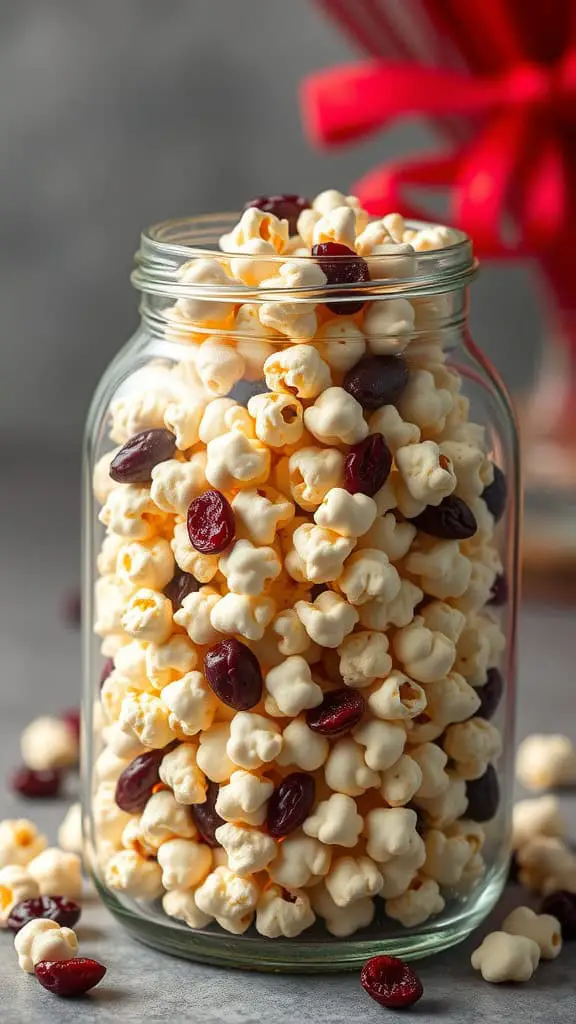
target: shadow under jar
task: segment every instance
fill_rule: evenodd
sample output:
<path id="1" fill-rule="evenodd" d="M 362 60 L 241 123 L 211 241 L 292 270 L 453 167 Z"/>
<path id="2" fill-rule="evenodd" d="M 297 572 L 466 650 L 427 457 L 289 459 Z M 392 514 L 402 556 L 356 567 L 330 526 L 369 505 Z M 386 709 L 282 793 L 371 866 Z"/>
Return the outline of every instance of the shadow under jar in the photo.
<path id="1" fill-rule="evenodd" d="M 212 216 L 169 222 L 144 233 L 132 281 L 141 294 L 142 324 L 104 376 L 93 403 L 87 431 L 85 482 L 85 585 L 84 798 L 88 859 L 102 900 L 136 938 L 158 949 L 202 961 L 245 968 L 312 972 L 350 968 L 377 952 L 415 958 L 448 947 L 465 937 L 487 915 L 502 891 L 508 870 L 513 728 L 519 481 L 517 438 L 504 386 L 467 330 L 467 291 L 476 269 L 470 240 L 454 231 L 444 248 L 418 252 L 417 241 L 431 226 L 406 222 L 411 245 L 385 246 L 363 258 L 318 245 L 313 251 L 288 241 L 286 222 L 256 210 L 241 240 L 236 216 Z"/>

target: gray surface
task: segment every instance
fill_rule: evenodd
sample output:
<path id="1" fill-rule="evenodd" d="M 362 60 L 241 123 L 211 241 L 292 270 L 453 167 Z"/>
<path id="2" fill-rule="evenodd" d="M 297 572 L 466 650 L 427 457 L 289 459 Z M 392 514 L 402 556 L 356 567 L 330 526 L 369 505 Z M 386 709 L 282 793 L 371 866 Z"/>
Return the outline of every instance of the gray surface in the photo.
<path id="1" fill-rule="evenodd" d="M 364 995 L 355 975 L 306 977 L 266 976 L 198 966 L 154 952 L 133 942 L 93 897 L 88 903 L 79 931 L 82 954 L 101 959 L 109 968 L 104 984 L 82 1003 L 58 1001 L 17 968 L 10 935 L 0 935 L 0 1024 L 37 1024 L 46 1021 L 68 1024 L 156 1021 L 197 1021 L 201 1024 L 299 1024 L 303 1021 L 349 1024 L 407 1020 L 404 1014 L 383 1012 Z M 59 619 L 59 602 L 63 589 L 76 579 L 76 496 L 74 472 L 71 466 L 55 463 L 48 477 L 46 459 L 38 455 L 5 466 L 2 492 L 10 499 L 0 503 L 0 640 L 2 655 L 0 737 L 0 780 L 18 760 L 18 733 L 33 715 L 77 703 L 79 642 L 77 635 L 64 629 Z M 415 1017 L 424 1024 L 486 1024 L 500 1019 L 513 1024 L 569 1024 L 576 1015 L 574 987 L 576 944 L 566 948 L 557 962 L 542 965 L 529 985 L 497 988 L 482 982 L 469 966 L 469 954 L 478 942 L 478 934 L 460 947 L 418 964 L 426 994 Z M 576 739 L 574 716 L 573 613 L 531 608 L 522 615 L 519 680 L 519 736 L 535 730 L 570 730 Z M 0 817 L 31 815 L 53 840 L 65 809 L 61 802 L 27 804 L 0 790 Z M 576 839 L 576 802 L 566 800 L 572 837 Z M 518 901 L 519 891 L 511 888 L 506 902 Z M 503 918 L 505 909 L 496 911 L 492 926 Z M 74 797 L 75 780 L 71 780 L 69 796 Z M 51 514 L 40 519 L 40 508 Z"/>

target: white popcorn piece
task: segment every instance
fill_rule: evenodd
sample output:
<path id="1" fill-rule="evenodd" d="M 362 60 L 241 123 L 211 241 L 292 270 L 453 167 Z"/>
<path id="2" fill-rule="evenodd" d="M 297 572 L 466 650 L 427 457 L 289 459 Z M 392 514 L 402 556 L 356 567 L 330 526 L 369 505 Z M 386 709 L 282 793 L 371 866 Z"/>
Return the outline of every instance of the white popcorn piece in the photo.
<path id="1" fill-rule="evenodd" d="M 571 740 L 567 737 L 559 734 L 532 734 L 525 738 L 518 747 L 516 757 L 516 777 L 527 789 L 536 791 L 574 783 L 576 779 L 576 752 Z"/>
<path id="2" fill-rule="evenodd" d="M 257 641 L 262 639 L 268 626 L 273 619 L 276 609 L 276 605 L 273 599 L 263 596 L 251 596 L 228 593 L 214 604 L 210 613 L 210 623 L 218 633 L 237 634 L 249 640 Z"/>
<path id="3" fill-rule="evenodd" d="M 288 898 L 282 888 L 274 885 L 265 889 L 260 896 L 256 909 L 256 928 L 259 933 L 269 938 L 277 938 L 281 936 L 289 938 L 294 938 L 314 923 L 315 915 L 311 907 L 308 895 L 300 891 L 291 891 Z"/>
<path id="4" fill-rule="evenodd" d="M 359 900 L 370 898 L 378 894 L 382 886 L 383 878 L 377 866 L 369 857 L 363 856 L 356 858 L 349 856 L 344 856 L 335 859 L 325 880 L 326 889 L 337 906 L 344 908 Z"/>
<path id="5" fill-rule="evenodd" d="M 230 270 L 233 276 L 249 287 L 256 287 L 271 274 L 275 271 L 277 264 L 276 259 L 277 251 L 273 243 L 258 237 L 254 237 L 238 248 L 238 255 L 230 259 Z"/>
<path id="6" fill-rule="evenodd" d="M 420 788 L 423 778 L 422 770 L 417 761 L 407 754 L 403 754 L 396 763 L 382 773 L 381 788 L 381 793 L 387 804 L 391 807 L 402 807 L 409 803 Z"/>
<path id="7" fill-rule="evenodd" d="M 258 304 L 252 303 L 243 303 L 237 311 L 234 327 L 234 333 L 238 350 L 245 360 L 246 368 L 246 380 L 256 380 L 262 378 L 262 367 L 266 357 L 273 351 L 273 345 L 267 343 L 263 340 L 270 335 L 270 330 L 261 324 L 258 316 L 259 308 Z"/>
<path id="8" fill-rule="evenodd" d="M 33 720 L 23 731 L 20 738 L 20 748 L 23 761 L 26 766 L 37 771 L 66 768 L 75 765 L 78 760 L 78 742 L 74 732 L 67 723 L 60 719 L 50 716 L 41 716 Z"/>
<path id="9" fill-rule="evenodd" d="M 413 276 L 416 264 L 413 247 L 408 243 L 404 243 L 393 241 L 384 242 L 373 244 L 370 257 L 367 261 L 370 277 L 373 280 L 396 278 L 405 278 Z M 359 238 L 355 241 L 358 247 Z"/>
<path id="10" fill-rule="evenodd" d="M 132 541 L 122 546 L 118 552 L 116 570 L 119 577 L 135 588 L 145 587 L 154 590 L 162 590 L 174 575 L 174 560 L 169 542 L 160 536 L 147 541 Z"/>
<path id="11" fill-rule="evenodd" d="M 48 847 L 27 864 L 27 868 L 29 873 L 38 885 L 41 895 L 52 895 L 56 894 L 76 900 L 80 899 L 82 895 L 82 880 L 81 859 L 77 854 L 61 850 L 55 847 Z"/>
<path id="12" fill-rule="evenodd" d="M 335 189 L 328 189 L 318 194 L 313 201 L 312 205 L 312 209 L 321 216 L 325 216 L 334 210 L 343 207 L 347 207 L 355 211 L 356 217 L 356 229 L 358 233 L 363 231 L 367 224 L 369 217 L 368 213 L 361 207 L 359 199 L 353 195 L 346 195 Z M 302 233 L 299 227 L 299 233 Z"/>
<path id="13" fill-rule="evenodd" d="M 202 912 L 211 916 L 225 929 L 239 935 L 250 926 L 259 895 L 258 886 L 251 878 L 242 878 L 226 867 L 217 867 L 196 890 L 195 895 L 196 904 Z"/>
<path id="14" fill-rule="evenodd" d="M 523 800 L 515 802 L 512 813 L 512 849 L 517 850 L 535 837 L 542 836 L 561 838 L 565 835 L 565 824 L 558 799 L 551 794 L 537 798 Z"/>
<path id="15" fill-rule="evenodd" d="M 58 843 L 60 848 L 65 851 L 81 855 L 83 851 L 82 820 L 82 810 L 80 802 L 74 802 L 70 806 L 58 829 Z"/>
<path id="16" fill-rule="evenodd" d="M 399 720 L 407 721 L 420 715 L 427 708 L 427 697 L 423 688 L 401 672 L 395 670 L 387 677 L 377 689 L 372 691 L 368 699 L 368 705 L 370 709 L 377 718 L 394 721 Z"/>
<path id="17" fill-rule="evenodd" d="M 121 445 L 119 445 L 103 455 L 95 462 L 92 479 L 92 488 L 94 496 L 101 506 L 105 503 L 112 490 L 123 486 L 112 479 L 109 472 L 111 463 L 120 450 Z"/>
<path id="18" fill-rule="evenodd" d="M 166 426 L 176 437 L 176 447 L 181 451 L 185 451 L 198 443 L 199 439 L 199 426 L 206 403 L 206 397 L 198 390 L 193 402 L 185 400 L 172 402 L 167 406 L 164 415 L 164 422 Z M 154 498 L 154 492 L 152 487 L 151 492 Z"/>
<path id="19" fill-rule="evenodd" d="M 153 501 L 148 487 L 140 484 L 128 484 L 114 488 L 109 494 L 99 514 L 99 521 L 105 525 L 112 534 L 133 539 L 146 539 L 158 532 L 157 526 L 163 522 L 163 515 Z"/>
<path id="20" fill-rule="evenodd" d="M 557 837 L 535 836 L 518 849 L 516 855 L 519 868 L 518 877 L 522 885 L 535 892 L 551 888 L 546 884 L 549 879 L 565 876 L 572 879 L 576 878 L 576 857 L 568 847 L 564 841 Z"/>
<path id="21" fill-rule="evenodd" d="M 325 591 L 318 596 L 314 602 L 298 601 L 295 606 L 295 610 L 311 639 L 322 647 L 336 648 L 341 645 L 345 637 L 351 632 L 358 620 L 358 611 L 332 591 Z"/>
<path id="22" fill-rule="evenodd" d="M 142 857 L 135 849 L 125 849 L 114 854 L 107 863 L 104 874 L 106 885 L 113 890 L 121 892 L 136 900 L 154 900 L 163 893 L 162 878 L 162 870 L 156 861 Z"/>
<path id="23" fill-rule="evenodd" d="M 204 775 L 197 761 L 197 748 L 195 744 L 187 743 L 182 743 L 165 755 L 160 763 L 159 774 L 161 781 L 170 787 L 178 803 L 187 804 L 199 804 L 205 802 L 207 785 Z"/>
<path id="24" fill-rule="evenodd" d="M 165 365 L 156 361 L 152 361 L 132 374 L 127 382 L 128 389 L 110 402 L 110 415 L 111 421 L 110 436 L 115 443 L 123 444 L 136 434 L 145 429 L 164 427 L 164 413 L 167 406 L 183 388 L 171 375 L 170 369 Z"/>
<path id="25" fill-rule="evenodd" d="M 456 244 L 459 239 L 457 232 L 443 225 L 430 225 L 414 232 L 411 242 L 414 249 L 419 252 L 440 249 Z"/>
<path id="26" fill-rule="evenodd" d="M 74 959 L 77 955 L 78 949 L 78 940 L 75 932 L 67 927 L 62 927 L 55 921 L 42 918 L 35 918 L 28 922 L 15 936 L 14 944 L 18 959 L 19 968 L 30 974 L 34 974 L 35 965 L 43 961 L 65 961 Z"/>
<path id="27" fill-rule="evenodd" d="M 420 768 L 422 776 L 421 783 L 417 791 L 417 796 L 426 799 L 431 799 L 439 796 L 447 790 L 450 784 L 450 777 L 445 770 L 448 760 L 448 754 L 439 746 L 431 741 L 410 748 L 410 756 Z"/>
<path id="28" fill-rule="evenodd" d="M 134 593 L 134 586 L 112 574 L 108 574 L 97 579 L 94 589 L 94 594 L 96 611 L 93 631 L 102 637 L 110 637 L 114 638 L 122 634 L 122 619 L 131 597 Z"/>
<path id="29" fill-rule="evenodd" d="M 235 347 L 225 337 L 209 336 L 199 347 L 195 362 L 196 370 L 206 392 L 213 396 L 224 396 L 228 394 L 236 382 L 243 378 L 244 368 L 244 360 Z"/>
<path id="30" fill-rule="evenodd" d="M 290 656 L 302 654 L 310 648 L 311 642 L 294 609 L 289 608 L 275 616 L 271 627 L 274 633 L 279 637 L 278 644 L 278 651 L 283 655 Z"/>
<path id="31" fill-rule="evenodd" d="M 356 444 L 368 435 L 368 426 L 364 418 L 362 408 L 355 398 L 341 387 L 326 387 L 312 405 L 304 411 L 304 423 L 308 430 L 323 444 Z"/>
<path id="32" fill-rule="evenodd" d="M 230 737 L 230 722 L 217 722 L 201 732 L 199 738 L 199 745 L 196 755 L 197 765 L 205 775 L 212 781 L 220 783 L 228 781 L 231 775 L 236 769 L 236 765 L 231 761 L 226 752 L 227 743 Z"/>
<path id="33" fill-rule="evenodd" d="M 145 650 L 145 658 L 146 676 L 152 686 L 159 690 L 196 667 L 198 660 L 198 654 L 186 635 L 178 634 L 173 634 L 167 642 L 161 645 L 149 644 Z M 115 662 L 119 665 L 118 656 Z"/>
<path id="34" fill-rule="evenodd" d="M 305 834 L 317 839 L 325 845 L 335 845 L 350 848 L 355 846 L 364 824 L 363 819 L 357 812 L 356 803 L 351 797 L 340 793 L 334 793 L 328 799 L 318 803 L 313 813 L 304 821 L 302 828 Z"/>
<path id="35" fill-rule="evenodd" d="M 305 771 L 315 771 L 323 765 L 328 757 L 329 743 L 325 737 L 312 731 L 308 726 L 304 718 L 294 718 L 283 731 L 283 746 L 276 759 L 277 763 L 283 766 L 294 765 Z"/>
<path id="36" fill-rule="evenodd" d="M 546 914 L 537 914 L 531 909 L 521 905 L 511 912 L 502 923 L 501 930 L 509 935 L 523 936 L 536 942 L 540 950 L 541 957 L 548 960 L 557 958 L 562 948 L 562 935 L 560 923 L 554 916 Z"/>
<path id="37" fill-rule="evenodd" d="M 172 514 L 185 515 L 192 500 L 206 489 L 206 456 L 204 452 L 199 452 L 194 454 L 188 462 L 179 461 L 174 459 L 159 463 L 151 470 L 152 481 L 150 487 L 150 495 L 156 506 L 164 512 Z"/>
<path id="38" fill-rule="evenodd" d="M 164 842 L 174 838 L 195 839 L 198 834 L 188 807 L 178 802 L 172 792 L 168 790 L 159 790 L 149 798 L 140 818 L 140 828 L 144 839 L 152 845 L 160 846 Z"/>
<path id="39" fill-rule="evenodd" d="M 206 927 L 213 920 L 212 916 L 201 912 L 196 904 L 194 891 L 190 889 L 184 890 L 175 889 L 164 894 L 162 901 L 162 906 L 165 913 L 176 920 L 181 920 L 189 927 L 195 929 Z"/>
<path id="40" fill-rule="evenodd" d="M 310 889 L 310 898 L 313 908 L 317 914 L 324 918 L 326 929 L 333 935 L 340 938 L 346 937 L 371 924 L 375 913 L 375 901 L 370 898 L 356 901 L 345 908 L 338 907 L 334 902 L 323 883 Z"/>
<path id="41" fill-rule="evenodd" d="M 231 431 L 208 442 L 207 449 L 206 478 L 212 486 L 221 490 L 238 489 L 255 486 L 266 481 L 270 471 L 270 451 L 257 440 L 247 437 L 238 431 Z"/>
<path id="42" fill-rule="evenodd" d="M 383 771 L 395 764 L 403 753 L 406 740 L 406 730 L 402 724 L 395 722 L 385 722 L 374 719 L 360 724 L 353 731 L 354 739 L 365 748 L 365 758 L 367 765 L 375 771 Z"/>
<path id="43" fill-rule="evenodd" d="M 264 443 L 272 447 L 282 447 L 286 445 L 296 444 L 301 438 L 303 431 L 303 411 L 301 403 L 295 398 L 286 394 L 275 392 L 271 392 L 252 396 L 248 401 L 248 411 L 254 419 L 256 436 Z"/>
<path id="44" fill-rule="evenodd" d="M 233 772 L 227 785 L 221 786 L 216 801 L 216 811 L 225 821 L 234 822 L 242 822 L 249 825 L 259 826 L 263 824 L 266 814 L 266 804 L 274 788 L 274 784 L 264 777 L 255 775 L 245 771 L 238 770 Z"/>
<path id="45" fill-rule="evenodd" d="M 313 510 L 319 506 L 324 497 L 332 488 L 339 487 L 344 475 L 344 456 L 339 450 L 328 448 L 321 448 L 310 446 L 299 450 L 290 456 L 288 467 L 289 483 L 291 492 L 296 502 L 303 508 L 307 510 Z"/>
<path id="46" fill-rule="evenodd" d="M 403 352 L 407 345 L 414 327 L 414 308 L 408 300 L 401 298 L 389 298 L 370 302 L 364 314 L 363 327 L 370 351 L 375 355 L 388 354 L 397 354 Z M 379 266 L 384 264 L 385 260 L 378 260 Z"/>
<path id="47" fill-rule="evenodd" d="M 38 884 L 29 872 L 25 866 L 13 864 L 0 868 L 0 929 L 8 928 L 8 918 L 13 908 L 22 901 L 40 896 L 40 892 Z"/>
<path id="48" fill-rule="evenodd" d="M 219 558 L 218 566 L 221 573 L 226 577 L 228 588 L 233 593 L 252 596 L 259 596 L 270 582 L 278 577 L 281 571 L 281 563 L 274 549 L 266 546 L 260 547 L 254 546 L 250 540 L 240 539 L 235 542 L 228 552 Z"/>
<path id="49" fill-rule="evenodd" d="M 441 830 L 429 829 L 424 839 L 426 851 L 426 860 L 421 870 L 424 875 L 435 880 L 440 886 L 456 886 L 460 881 L 464 870 L 474 852 L 470 847 L 464 836 L 456 835 L 447 837 Z"/>
<path id="50" fill-rule="evenodd" d="M 122 676 L 117 671 L 112 671 L 103 684 L 100 694 L 100 703 L 101 711 L 104 722 L 110 724 L 116 722 L 119 718 L 123 700 L 129 695 L 135 695 L 137 688 L 130 679 Z"/>
<path id="51" fill-rule="evenodd" d="M 422 924 L 432 916 L 438 914 L 444 909 L 445 901 L 440 894 L 438 884 L 431 879 L 421 879 L 417 877 L 402 895 L 394 899 L 388 899 L 385 903 L 385 911 L 387 916 L 398 921 L 406 928 L 415 927 Z"/>
<path id="52" fill-rule="evenodd" d="M 268 487 L 256 490 L 252 489 L 239 491 L 231 502 L 237 525 L 242 527 L 252 541 L 261 545 L 268 545 L 274 542 L 277 531 L 288 524 L 295 514 L 295 508 L 293 503 L 285 498 L 280 492 Z"/>
<path id="53" fill-rule="evenodd" d="M 143 858 L 155 858 L 162 841 L 159 839 L 144 835 L 142 829 L 140 816 L 131 816 L 122 832 L 121 839 L 121 845 L 123 849 L 134 850 Z M 118 850 L 112 850 L 114 854 Z"/>
<path id="54" fill-rule="evenodd" d="M 273 838 L 255 829 L 232 823 L 227 823 L 218 827 L 215 832 L 216 839 L 225 850 L 228 858 L 228 865 L 231 871 L 242 877 L 249 876 L 265 869 L 275 857 L 277 852 L 277 844 Z"/>
<path id="55" fill-rule="evenodd" d="M 102 735 L 108 745 L 102 752 L 98 760 L 100 769 L 100 759 L 102 759 L 102 767 L 105 773 L 109 771 L 114 772 L 116 767 L 112 758 L 125 762 L 132 760 L 146 749 L 142 743 L 134 737 L 126 734 L 122 729 L 118 721 L 114 721 L 111 725 L 107 726 Z M 119 777 L 115 774 L 114 778 Z"/>
<path id="56" fill-rule="evenodd" d="M 206 844 L 192 840 L 178 838 L 167 841 L 160 846 L 157 856 L 158 863 L 162 871 L 162 884 L 165 890 L 182 889 L 187 889 L 197 886 L 204 879 L 211 869 L 212 863 L 212 851 Z"/>
<path id="57" fill-rule="evenodd" d="M 440 441 L 440 450 L 450 461 L 457 479 L 457 483 L 453 493 L 465 501 L 480 497 L 484 489 L 493 480 L 493 464 L 488 460 L 484 451 L 477 446 L 460 441 L 452 440 Z"/>
<path id="58" fill-rule="evenodd" d="M 118 675 L 129 682 L 131 688 L 146 691 L 151 689 L 147 674 L 146 658 L 147 644 L 138 640 L 132 640 L 120 648 L 114 657 L 114 668 Z"/>
<path id="59" fill-rule="evenodd" d="M 453 492 L 456 485 L 456 478 L 450 461 L 433 441 L 428 440 L 398 448 L 395 454 L 396 463 L 405 485 L 413 498 L 427 505 L 438 506 L 442 500 Z"/>
<path id="60" fill-rule="evenodd" d="M 122 701 L 119 718 L 120 727 L 127 735 L 137 740 L 146 747 L 158 749 L 164 747 L 175 738 L 170 721 L 169 708 L 160 697 L 147 693 L 129 692 Z"/>
<path id="61" fill-rule="evenodd" d="M 378 598 L 370 601 L 360 607 L 360 621 L 363 626 L 378 629 L 385 629 L 391 624 L 399 628 L 409 625 L 414 619 L 414 610 L 423 598 L 423 591 L 408 580 L 400 577 L 400 588 L 395 598 L 387 603 Z"/>
<path id="62" fill-rule="evenodd" d="M 420 618 L 416 618 L 411 624 L 397 631 L 393 641 L 394 653 L 402 664 L 408 676 L 421 683 L 430 683 L 442 678 L 451 670 L 454 663 L 456 652 L 454 644 L 441 633 L 428 629 Z"/>
<path id="63" fill-rule="evenodd" d="M 495 931 L 486 936 L 480 946 L 471 955 L 471 966 L 480 972 L 484 980 L 491 983 L 522 982 L 530 980 L 540 960 L 540 948 L 535 940 L 523 936 L 511 935 L 503 931 Z"/>
<path id="64" fill-rule="evenodd" d="M 215 643 L 219 638 L 218 632 L 211 623 L 211 614 L 215 606 L 221 599 L 219 592 L 213 588 L 203 585 L 196 593 L 192 593 L 185 597 L 180 608 L 174 615 L 174 622 L 185 629 L 193 643 L 200 645 L 209 645 Z"/>
<path id="65" fill-rule="evenodd" d="M 193 323 L 209 323 L 214 326 L 225 323 L 229 315 L 230 306 L 229 302 L 202 296 L 202 289 L 225 289 L 230 287 L 230 278 L 227 273 L 222 262 L 212 257 L 197 257 L 182 265 L 179 269 L 179 278 L 182 285 L 190 286 L 195 293 L 194 297 L 179 298 L 176 307 L 185 319 Z"/>
<path id="66" fill-rule="evenodd" d="M 254 207 L 249 207 L 243 212 L 239 221 L 234 227 L 231 232 L 222 236 L 219 241 L 220 248 L 225 252 L 232 253 L 242 252 L 245 244 L 253 240 L 262 240 L 270 243 L 277 254 L 281 254 L 287 245 L 289 236 L 288 227 L 288 221 L 280 219 L 270 213 L 262 211 Z"/>
<path id="67" fill-rule="evenodd" d="M 186 522 L 175 522 L 171 546 L 176 564 L 181 570 L 192 575 L 201 583 L 209 583 L 215 576 L 218 571 L 218 556 L 200 553 L 191 543 L 188 532 Z"/>
<path id="68" fill-rule="evenodd" d="M 502 752 L 502 738 L 496 727 L 489 722 L 479 717 L 475 717 L 467 721 L 451 725 L 446 731 L 443 744 L 446 752 L 455 764 L 455 769 L 464 779 L 476 779 L 484 775 L 489 763 L 499 758 Z"/>
<path id="69" fill-rule="evenodd" d="M 368 767 L 365 761 L 362 747 L 351 738 L 344 738 L 335 743 L 331 750 L 325 765 L 325 779 L 328 786 L 335 792 L 343 793 L 352 797 L 362 795 L 367 789 L 379 787 L 381 780 L 379 774 Z"/>
<path id="70" fill-rule="evenodd" d="M 291 717 L 295 717 L 305 709 L 318 706 L 323 701 L 323 692 L 320 686 L 313 681 L 309 665 L 302 657 L 293 656 L 286 659 L 267 673 L 264 686 L 273 699 L 281 714 Z"/>
<path id="71" fill-rule="evenodd" d="M 307 289 L 322 289 L 327 279 L 319 264 L 315 261 L 289 261 L 279 266 L 276 274 L 260 282 L 260 288 L 276 293 L 273 299 L 260 303 L 259 316 L 261 324 L 286 336 L 293 342 L 308 341 L 314 337 L 317 328 L 316 305 L 313 301 L 307 302 L 305 298 Z M 302 292 L 296 299 L 286 295 L 286 289 Z"/>
<path id="72" fill-rule="evenodd" d="M 395 899 L 403 895 L 415 881 L 417 873 L 424 863 L 426 855 L 424 843 L 421 839 L 413 852 L 408 856 L 393 857 L 380 866 L 383 876 L 383 884 L 379 895 L 384 899 Z"/>
<path id="73" fill-rule="evenodd" d="M 420 613 L 421 618 L 428 629 L 442 633 L 457 646 L 466 623 L 466 616 L 457 609 L 440 600 L 434 600 L 425 606 Z"/>
<path id="74" fill-rule="evenodd" d="M 107 533 L 102 542 L 101 548 L 97 558 L 97 569 L 100 576 L 107 576 L 115 573 L 118 553 L 125 541 L 121 536 Z"/>
<path id="75" fill-rule="evenodd" d="M 372 684 L 376 679 L 387 677 L 392 667 L 392 660 L 389 653 L 389 643 L 387 637 L 380 632 L 364 630 L 346 637 L 338 648 L 338 653 L 340 657 L 339 670 L 345 684 L 352 688 L 363 688 Z"/>
<path id="76" fill-rule="evenodd" d="M 353 494 L 342 488 L 336 487 L 330 489 L 323 498 L 314 515 L 314 519 L 317 524 L 346 538 L 356 538 L 366 533 L 372 525 L 376 517 L 376 503 L 367 495 L 361 493 Z"/>
<path id="77" fill-rule="evenodd" d="M 322 358 L 336 373 L 344 373 L 355 365 L 363 357 L 366 347 L 366 342 L 363 334 L 353 319 L 343 316 L 338 316 L 323 323 L 316 332 L 315 343 Z"/>
<path id="78" fill-rule="evenodd" d="M 474 686 L 482 686 L 486 680 L 487 672 L 491 656 L 491 649 L 490 638 L 483 627 L 484 621 L 482 617 L 470 615 L 467 620 L 457 644 L 457 657 L 455 663 L 456 670 L 460 673 Z"/>
<path id="79" fill-rule="evenodd" d="M 245 769 L 252 769 L 259 768 L 262 764 L 275 760 L 282 747 L 282 735 L 277 725 L 263 716 L 248 712 L 237 712 L 230 724 L 230 736 L 226 746 L 227 755 L 234 764 Z"/>
<path id="80" fill-rule="evenodd" d="M 266 383 L 271 392 L 287 393 L 300 399 L 312 399 L 330 387 L 331 381 L 330 367 L 321 357 L 317 349 L 310 345 L 297 344 L 276 352 L 267 359 L 264 365 L 264 371 Z"/>
<path id="81" fill-rule="evenodd" d="M 449 778 L 448 786 L 437 796 L 430 798 L 425 798 L 417 794 L 414 799 L 415 804 L 424 811 L 428 823 L 431 827 L 442 829 L 450 825 L 465 814 L 468 807 L 468 800 L 466 792 L 466 782 L 452 772 L 448 772 Z"/>
<path id="82" fill-rule="evenodd" d="M 396 562 L 407 554 L 416 535 L 416 528 L 411 523 L 397 521 L 394 515 L 389 512 L 377 518 L 371 528 L 359 539 L 358 544 L 359 548 L 374 548 L 386 554 L 390 562 Z"/>
<path id="83" fill-rule="evenodd" d="M 306 579 L 315 583 L 321 583 L 336 580 L 341 575 L 344 562 L 354 547 L 354 540 L 348 537 L 344 537 L 329 529 L 309 523 L 297 527 L 293 535 L 294 548 L 302 564 Z"/>
<path id="84" fill-rule="evenodd" d="M 339 206 L 326 211 L 315 224 L 312 231 L 312 246 L 328 242 L 336 242 L 344 245 L 353 250 L 355 245 L 356 229 L 356 211 L 347 206 Z"/>
<path id="85" fill-rule="evenodd" d="M 421 429 L 436 436 L 442 432 L 446 422 L 446 418 L 452 410 L 454 403 L 453 395 L 446 389 L 437 387 L 433 375 L 428 370 L 420 369 L 411 369 L 408 382 L 397 402 L 398 411 L 404 420 L 413 423 Z M 454 486 L 456 481 L 454 476 Z"/>
<path id="86" fill-rule="evenodd" d="M 200 672 L 192 671 L 165 687 L 161 692 L 161 701 L 169 713 L 168 721 L 170 729 L 187 737 L 194 736 L 211 725 L 218 705 L 215 695 Z"/>
<path id="87" fill-rule="evenodd" d="M 122 616 L 122 626 L 128 635 L 140 640 L 160 644 L 167 640 L 172 630 L 172 606 L 170 601 L 162 594 L 155 590 L 143 587 L 138 590 L 130 599 Z"/>
<path id="88" fill-rule="evenodd" d="M 393 857 L 402 856 L 412 856 L 419 844 L 420 837 L 416 831 L 417 821 L 417 816 L 414 810 L 402 807 L 394 808 L 376 808 L 368 812 L 365 819 L 365 832 L 367 836 L 366 851 L 375 862 L 384 863 Z"/>
<path id="89" fill-rule="evenodd" d="M 421 435 L 420 428 L 414 424 L 403 420 L 395 406 L 387 405 L 380 408 L 371 414 L 368 421 L 371 433 L 381 433 L 384 437 L 387 445 L 393 455 L 400 449 L 420 442 Z"/>
<path id="90" fill-rule="evenodd" d="M 313 885 L 327 874 L 330 868 L 332 857 L 332 851 L 316 839 L 306 835 L 296 834 L 288 837 L 278 844 L 275 860 L 270 864 L 268 869 L 271 880 L 290 889 L 299 889 Z"/>
<path id="91" fill-rule="evenodd" d="M 118 845 L 120 842 L 123 830 L 130 820 L 128 813 L 120 809 L 115 799 L 116 787 L 116 782 L 109 780 L 99 784 L 93 797 L 93 813 L 99 839 Z"/>
<path id="92" fill-rule="evenodd" d="M 211 400 L 205 407 L 199 427 L 199 440 L 206 444 L 218 437 L 229 432 L 237 431 L 248 437 L 255 437 L 254 428 L 252 420 L 247 410 L 236 401 L 230 398 L 223 397 Z M 197 454 L 204 459 L 205 468 L 205 457 L 202 452 Z"/>
<path id="93" fill-rule="evenodd" d="M 472 552 L 471 567 L 468 584 L 455 603 L 459 609 L 465 612 L 475 612 L 482 608 L 490 599 L 492 587 L 498 573 L 502 567 L 498 555 L 494 560 L 495 564 L 487 564 L 475 557 L 476 552 Z M 480 554 L 483 558 L 486 554 L 486 549 L 482 549 Z"/>

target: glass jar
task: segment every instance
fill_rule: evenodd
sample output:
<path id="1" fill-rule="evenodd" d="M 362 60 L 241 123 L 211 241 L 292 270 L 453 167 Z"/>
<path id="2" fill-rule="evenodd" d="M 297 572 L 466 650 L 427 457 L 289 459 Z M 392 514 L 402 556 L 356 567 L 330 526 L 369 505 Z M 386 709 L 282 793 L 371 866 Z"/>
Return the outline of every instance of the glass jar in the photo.
<path id="1" fill-rule="evenodd" d="M 230 215 L 162 223 L 143 235 L 132 280 L 141 295 L 141 325 L 105 374 L 92 405 L 87 432 L 85 482 L 85 809 L 87 854 L 98 890 L 105 903 L 135 937 L 156 948 L 201 961 L 238 967 L 311 972 L 352 967 L 377 952 L 414 958 L 453 945 L 475 928 L 499 899 L 508 871 L 512 762 L 519 513 L 518 444 L 507 391 L 467 330 L 467 291 L 476 270 L 470 240 L 455 231 L 444 248 L 421 252 L 392 244 L 363 259 L 334 255 L 324 260 L 273 236 L 278 223 L 257 211 L 261 245 L 238 245 Z M 405 232 L 417 243 L 430 226 L 407 222 Z"/>

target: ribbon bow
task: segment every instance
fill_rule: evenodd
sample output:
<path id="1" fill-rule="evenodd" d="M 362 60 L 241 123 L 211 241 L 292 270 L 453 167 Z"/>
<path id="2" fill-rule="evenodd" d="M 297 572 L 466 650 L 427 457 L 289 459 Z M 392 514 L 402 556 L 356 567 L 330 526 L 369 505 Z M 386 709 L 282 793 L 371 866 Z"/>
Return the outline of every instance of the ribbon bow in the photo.
<path id="1" fill-rule="evenodd" d="M 403 116 L 418 114 L 438 118 L 456 115 L 470 119 L 479 128 L 466 143 L 440 155 L 388 163 L 369 172 L 353 188 L 368 211 L 378 216 L 400 207 L 404 215 L 418 219 L 435 219 L 429 213 L 409 200 L 405 191 L 409 186 L 452 187 L 451 219 L 474 239 L 475 247 L 484 256 L 512 256 L 540 254 L 554 245 L 573 243 L 576 226 L 576 45 L 553 68 L 520 61 L 500 75 L 475 77 L 458 72 L 424 67 L 413 64 L 388 65 L 377 61 L 349 65 L 313 74 L 302 85 L 302 103 L 305 123 L 314 142 L 327 146 L 343 143 L 368 135 Z"/>

